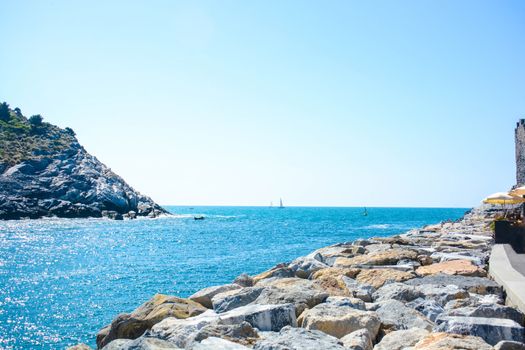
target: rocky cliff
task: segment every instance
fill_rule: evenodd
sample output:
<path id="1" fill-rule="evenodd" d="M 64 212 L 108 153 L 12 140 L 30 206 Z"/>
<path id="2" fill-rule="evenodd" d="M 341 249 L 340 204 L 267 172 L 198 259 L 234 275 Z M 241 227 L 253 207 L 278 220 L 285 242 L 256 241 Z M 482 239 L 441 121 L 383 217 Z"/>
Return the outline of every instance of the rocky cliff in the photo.
<path id="1" fill-rule="evenodd" d="M 24 117 L 19 109 L 11 110 L 5 102 L 0 107 L 0 219 L 38 218 L 47 216 L 68 217 L 108 217 L 118 219 L 125 217 L 146 216 L 152 217 L 167 213 L 164 209 L 148 197 L 137 192 L 120 177 L 89 153 L 81 146 L 70 128 L 63 129 L 43 121 L 39 114 L 28 118 Z"/>

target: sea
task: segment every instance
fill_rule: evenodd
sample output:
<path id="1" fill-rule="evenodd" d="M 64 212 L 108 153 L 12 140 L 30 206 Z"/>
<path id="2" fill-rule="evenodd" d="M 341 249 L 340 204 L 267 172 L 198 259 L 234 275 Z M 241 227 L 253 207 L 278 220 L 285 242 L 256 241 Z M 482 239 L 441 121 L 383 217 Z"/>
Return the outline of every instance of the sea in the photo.
<path id="1" fill-rule="evenodd" d="M 288 207 L 283 209 L 266 207 L 183 207 L 167 206 L 174 216 L 140 220 L 114 221 L 106 219 L 60 219 L 56 218 L 0 222 L 0 349 L 61 349 L 82 342 L 95 347 L 95 334 L 119 313 L 130 312 L 157 293 L 186 297 L 207 286 L 229 283 L 241 273 L 257 274 L 279 263 L 290 261 L 321 247 L 362 238 L 394 235 L 429 224 L 458 219 L 466 212 L 467 208 L 368 208 L 366 217 L 363 208 L 323 207 Z M 193 220 L 198 215 L 204 216 L 205 220 Z"/>

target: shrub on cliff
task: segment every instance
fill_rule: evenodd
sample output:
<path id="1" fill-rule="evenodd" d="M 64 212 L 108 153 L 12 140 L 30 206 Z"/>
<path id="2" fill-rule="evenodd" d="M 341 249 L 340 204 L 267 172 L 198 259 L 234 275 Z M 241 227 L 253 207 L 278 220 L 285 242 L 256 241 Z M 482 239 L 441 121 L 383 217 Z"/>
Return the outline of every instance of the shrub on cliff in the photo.
<path id="1" fill-rule="evenodd" d="M 5 121 L 7 121 L 6 122 L 10 120 L 10 114 L 9 105 L 5 102 L 4 102 L 0 104 L 0 120 Z"/>
<path id="2" fill-rule="evenodd" d="M 42 125 L 43 119 L 43 117 L 39 114 L 31 116 L 29 119 L 28 118 L 30 124 L 37 127 Z"/>

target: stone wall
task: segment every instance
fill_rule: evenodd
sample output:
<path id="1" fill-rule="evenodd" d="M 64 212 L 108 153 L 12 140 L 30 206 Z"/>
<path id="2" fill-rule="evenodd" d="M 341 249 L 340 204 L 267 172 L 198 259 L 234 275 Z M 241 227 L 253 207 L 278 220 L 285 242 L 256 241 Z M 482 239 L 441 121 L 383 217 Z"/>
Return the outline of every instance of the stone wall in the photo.
<path id="1" fill-rule="evenodd" d="M 517 185 L 525 185 L 525 119 L 520 119 L 516 126 L 515 133 L 516 160 L 516 175 Z"/>

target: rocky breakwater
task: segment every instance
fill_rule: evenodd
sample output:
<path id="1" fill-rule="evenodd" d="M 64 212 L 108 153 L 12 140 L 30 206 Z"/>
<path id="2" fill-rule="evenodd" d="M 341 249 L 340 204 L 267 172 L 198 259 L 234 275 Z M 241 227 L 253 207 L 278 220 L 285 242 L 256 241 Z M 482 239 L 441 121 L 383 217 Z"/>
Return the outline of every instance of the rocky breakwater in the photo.
<path id="1" fill-rule="evenodd" d="M 314 349 L 349 350 L 421 350 L 454 349 L 481 350 L 525 349 L 523 312 L 505 305 L 502 288 L 487 276 L 487 264 L 493 240 L 489 225 L 492 220 L 490 213 L 476 209 L 465 215 L 461 221 L 430 226 L 398 236 L 354 241 L 322 248 L 292 262 L 280 264 L 256 276 L 241 275 L 230 284 L 206 288 L 185 299 L 163 296 L 156 296 L 133 312 L 120 315 L 97 335 L 97 346 L 105 350 L 126 349 L 219 349 L 296 350 Z"/>
<path id="2" fill-rule="evenodd" d="M 73 131 L 69 128 L 62 129 L 56 126 L 43 122 L 41 116 L 33 116 L 27 120 L 18 109 L 12 110 L 0 103 L 0 219 L 38 218 L 47 216 L 66 217 L 100 217 L 104 216 L 115 219 L 120 219 L 124 217 L 148 216 L 152 217 L 168 213 L 148 197 L 137 192 L 121 178 L 84 149 L 79 143 Z"/>

